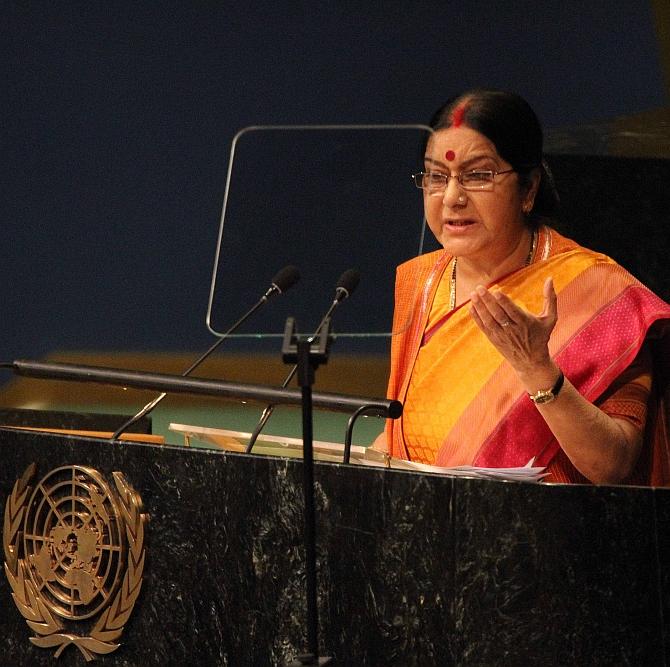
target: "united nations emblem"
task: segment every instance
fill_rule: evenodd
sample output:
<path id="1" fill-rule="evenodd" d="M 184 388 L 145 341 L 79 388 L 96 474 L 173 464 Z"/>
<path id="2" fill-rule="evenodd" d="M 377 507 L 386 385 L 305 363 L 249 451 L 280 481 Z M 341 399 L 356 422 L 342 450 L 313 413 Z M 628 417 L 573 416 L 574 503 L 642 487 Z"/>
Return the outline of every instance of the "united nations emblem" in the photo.
<path id="1" fill-rule="evenodd" d="M 57 658 L 70 643 L 77 646 L 88 662 L 97 655 L 110 653 L 120 646 L 118 642 L 140 592 L 145 559 L 144 526 L 149 516 L 141 512 L 141 500 L 119 472 L 113 472 L 114 490 L 97 470 L 80 466 L 66 466 L 52 470 L 31 489 L 30 485 L 37 469 L 32 463 L 15 485 L 5 507 L 3 537 L 5 572 L 11 587 L 15 604 L 34 634 L 29 640 L 38 647 L 55 648 Z"/>

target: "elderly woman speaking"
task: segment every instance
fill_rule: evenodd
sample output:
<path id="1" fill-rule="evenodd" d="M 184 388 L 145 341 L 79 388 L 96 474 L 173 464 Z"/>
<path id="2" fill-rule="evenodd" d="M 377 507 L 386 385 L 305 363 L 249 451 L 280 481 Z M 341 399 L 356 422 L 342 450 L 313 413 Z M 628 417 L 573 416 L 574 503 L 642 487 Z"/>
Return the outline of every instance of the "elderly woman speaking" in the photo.
<path id="1" fill-rule="evenodd" d="M 468 464 L 487 467 L 523 466 L 533 459 L 551 473 L 548 482 L 670 484 L 666 409 L 662 403 L 670 356 L 669 336 L 662 336 L 670 319 L 670 307 L 610 258 L 582 247 L 554 231 L 548 224 L 558 201 L 542 152 L 542 131 L 535 113 L 519 95 L 498 91 L 474 90 L 455 98 L 437 112 L 431 125 L 434 131 L 426 145 L 424 171 L 413 176 L 417 187 L 422 189 L 427 223 L 443 249 L 413 259 L 397 268 L 395 328 L 402 331 L 392 342 L 389 396 L 405 403 L 403 418 L 389 423 L 375 445 L 394 456 L 441 466 Z"/>

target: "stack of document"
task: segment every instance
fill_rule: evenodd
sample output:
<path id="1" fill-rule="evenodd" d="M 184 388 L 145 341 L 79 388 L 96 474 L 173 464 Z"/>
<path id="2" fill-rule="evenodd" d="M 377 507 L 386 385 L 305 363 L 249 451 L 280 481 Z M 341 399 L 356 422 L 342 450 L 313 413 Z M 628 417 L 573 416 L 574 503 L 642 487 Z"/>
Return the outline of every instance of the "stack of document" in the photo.
<path id="1" fill-rule="evenodd" d="M 354 464 L 452 476 L 531 482 L 540 482 L 547 474 L 544 467 L 535 466 L 532 459 L 524 467 L 505 468 L 487 468 L 465 465 L 453 467 L 440 467 L 391 457 L 384 453 L 369 447 L 353 445 L 350 452 L 350 463 Z M 239 452 L 244 452 L 251 434 L 229 430 L 171 423 L 170 430 L 183 434 L 187 447 L 195 440 L 218 449 Z M 253 454 L 288 457 L 302 457 L 302 440 L 298 438 L 262 434 L 253 448 Z M 314 441 L 313 446 L 315 460 L 335 462 L 342 461 L 344 452 L 344 444 Z"/>
<path id="2" fill-rule="evenodd" d="M 431 465 L 390 457 L 382 452 L 368 448 L 361 464 L 388 467 L 394 469 L 410 470 L 450 476 L 469 477 L 515 481 L 539 482 L 550 473 L 545 473 L 545 467 L 534 466 L 534 459 L 531 459 L 524 467 L 500 468 L 488 468 L 466 465 L 451 467 L 444 467 Z"/>
<path id="3" fill-rule="evenodd" d="M 216 428 L 170 423 L 169 430 L 183 435 L 185 445 L 190 446 L 195 441 L 219 449 L 236 452 L 244 452 L 251 437 L 251 433 Z M 286 436 L 261 434 L 254 445 L 253 450 L 254 454 L 297 458 L 302 457 L 302 439 Z M 344 453 L 344 444 L 313 440 L 313 447 L 314 459 L 333 462 L 342 461 Z M 367 447 L 352 445 L 350 453 L 350 463 L 361 463 L 366 454 Z"/>

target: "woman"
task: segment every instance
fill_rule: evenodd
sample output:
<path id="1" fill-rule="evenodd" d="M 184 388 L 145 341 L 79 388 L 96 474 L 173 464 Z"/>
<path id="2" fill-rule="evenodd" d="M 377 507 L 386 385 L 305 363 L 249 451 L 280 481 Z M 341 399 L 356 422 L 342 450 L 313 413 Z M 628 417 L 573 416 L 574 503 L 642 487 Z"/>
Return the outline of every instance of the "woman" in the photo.
<path id="1" fill-rule="evenodd" d="M 397 269 L 395 329 L 403 331 L 393 339 L 389 395 L 405 404 L 402 420 L 390 421 L 376 444 L 394 456 L 442 466 L 469 464 L 487 467 L 522 466 L 533 460 L 551 473 L 547 481 L 566 482 L 670 484 L 667 429 L 666 383 L 670 349 L 664 326 L 670 318 L 670 307 L 609 258 L 581 247 L 546 225 L 558 202 L 542 153 L 542 131 L 533 110 L 518 95 L 497 91 L 474 90 L 457 97 L 437 112 L 431 125 L 434 131 L 426 146 L 424 171 L 413 178 L 422 191 L 428 225 L 444 249 L 409 261 Z"/>

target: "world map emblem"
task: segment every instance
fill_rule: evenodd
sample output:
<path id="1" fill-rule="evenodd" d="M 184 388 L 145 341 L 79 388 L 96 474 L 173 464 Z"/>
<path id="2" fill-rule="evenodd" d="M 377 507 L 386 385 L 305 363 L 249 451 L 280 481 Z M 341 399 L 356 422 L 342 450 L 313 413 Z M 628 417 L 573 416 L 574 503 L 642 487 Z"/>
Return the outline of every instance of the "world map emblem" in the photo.
<path id="1" fill-rule="evenodd" d="M 60 467 L 49 472 L 31 488 L 37 467 L 32 463 L 15 485 L 5 505 L 3 540 L 6 573 L 15 604 L 34 634 L 29 640 L 38 647 L 54 649 L 57 658 L 68 645 L 76 645 L 88 662 L 98 655 L 112 652 L 120 646 L 119 640 L 141 590 L 145 558 L 144 529 L 148 516 L 142 512 L 141 500 L 119 471 L 112 473 L 113 486 L 95 469 L 77 465 Z"/>

